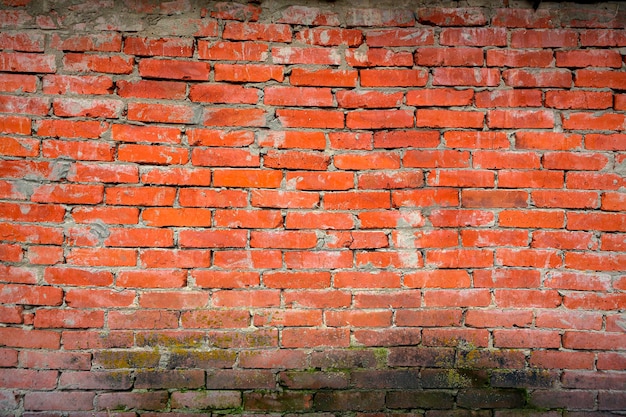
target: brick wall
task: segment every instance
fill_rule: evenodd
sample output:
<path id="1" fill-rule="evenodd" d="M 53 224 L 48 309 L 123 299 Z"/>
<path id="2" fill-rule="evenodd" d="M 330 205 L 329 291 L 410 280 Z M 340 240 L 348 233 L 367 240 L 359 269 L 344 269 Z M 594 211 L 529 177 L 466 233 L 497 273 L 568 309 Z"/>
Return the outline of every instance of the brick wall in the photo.
<path id="1" fill-rule="evenodd" d="M 122 416 L 307 413 L 317 416 L 490 416 L 607 417 L 626 409 L 626 182 L 626 71 L 626 14 L 622 3 L 542 3 L 536 12 L 525 2 L 491 1 L 463 3 L 371 2 L 363 0 L 242 2 L 125 0 L 46 1 L 0 0 L 0 40 L 0 415 L 53 417 Z"/>

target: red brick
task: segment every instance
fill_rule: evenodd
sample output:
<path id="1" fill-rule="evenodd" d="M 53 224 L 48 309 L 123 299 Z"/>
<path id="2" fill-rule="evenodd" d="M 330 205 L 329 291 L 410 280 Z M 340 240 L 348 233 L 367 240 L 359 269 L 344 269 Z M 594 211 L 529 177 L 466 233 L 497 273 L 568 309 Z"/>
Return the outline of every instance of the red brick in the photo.
<path id="1" fill-rule="evenodd" d="M 626 125 L 626 118 L 623 114 L 615 113 L 609 113 L 598 115 L 594 113 L 569 113 L 571 114 L 561 116 L 562 120 L 563 128 L 570 130 L 622 130 Z"/>
<path id="2" fill-rule="evenodd" d="M 575 87 L 609 88 L 622 90 L 626 84 L 626 74 L 618 71 L 596 70 L 587 70 L 583 69 L 576 72 L 575 83 Z"/>
<path id="3" fill-rule="evenodd" d="M 0 112 L 14 114 L 20 114 L 47 115 L 50 107 L 50 101 L 46 98 L 32 97 L 10 96 L 2 95 L 4 96 L 0 96 Z"/>
<path id="4" fill-rule="evenodd" d="M 292 34 L 290 26 L 283 24 L 269 24 L 250 22 L 226 22 L 222 36 L 224 39 L 235 40 L 247 40 L 273 42 L 291 42 Z"/>
<path id="5" fill-rule="evenodd" d="M 92 410 L 95 393 L 91 392 L 27 392 L 24 397 L 24 406 L 25 410 L 43 411 L 62 410 L 67 411 Z"/>
<path id="6" fill-rule="evenodd" d="M 565 254 L 565 266 L 568 268 L 580 270 L 609 271 L 620 271 L 624 269 L 624 264 L 626 261 L 626 257 L 620 254 L 616 254 L 602 253 L 598 254 L 594 253 L 584 253 L 570 252 Z M 593 303 L 591 299 L 589 301 L 591 308 L 600 308 L 597 303 Z M 613 307 L 608 308 L 613 309 Z"/>
<path id="7" fill-rule="evenodd" d="M 44 270 L 44 280 L 50 284 L 54 285 L 89 286 L 110 286 L 113 282 L 113 276 L 111 272 L 105 271 L 93 270 L 77 268 L 57 267 L 51 267 Z"/>
<path id="8" fill-rule="evenodd" d="M 448 147 L 453 148 L 491 149 L 504 149 L 509 148 L 510 144 L 504 132 L 485 132 L 455 131 L 446 131 L 444 134 L 444 140 Z"/>
<path id="9" fill-rule="evenodd" d="M 564 184 L 564 175 L 562 171 L 525 171 L 501 170 L 498 174 L 498 186 L 504 188 L 562 188 Z"/>
<path id="10" fill-rule="evenodd" d="M 54 287 L 11 284 L 4 284 L 2 294 L 0 294 L 0 299 L 3 304 L 25 304 L 47 306 L 56 306 L 61 305 L 61 300 L 63 297 L 63 291 L 59 288 Z"/>
<path id="11" fill-rule="evenodd" d="M 65 216 L 65 210 L 62 206 L 56 205 L 22 204 L 8 203 L 0 203 L 0 219 L 21 222 L 61 222 L 63 217 Z"/>
<path id="12" fill-rule="evenodd" d="M 356 327 L 388 327 L 391 325 L 392 313 L 391 311 L 375 311 L 369 310 L 367 311 L 351 310 L 345 311 L 326 311 L 324 314 L 324 320 L 329 327 L 341 327 L 345 326 Z"/>
<path id="13" fill-rule="evenodd" d="M 238 310 L 210 310 L 194 309 L 193 311 L 187 312 L 183 312 L 181 316 L 181 324 L 183 328 L 244 328 L 249 326 L 250 319 L 248 311 Z"/>
<path id="14" fill-rule="evenodd" d="M 622 134 L 612 134 L 608 135 L 598 134 L 585 134 L 585 148 L 592 150 L 598 150 L 615 151 L 626 150 L 626 135 Z"/>
<path id="15" fill-rule="evenodd" d="M 257 21 L 262 10 L 260 7 L 253 4 L 249 4 L 245 5 L 231 2 L 219 2 L 214 5 L 215 10 L 211 11 L 211 17 L 219 19 L 249 21 Z"/>
<path id="16" fill-rule="evenodd" d="M 340 108 L 386 108 L 399 107 L 402 101 L 404 96 L 402 92 L 389 93 L 378 91 L 351 91 L 343 90 L 336 93 L 337 102 Z"/>
<path id="17" fill-rule="evenodd" d="M 418 11 L 418 22 L 425 24 L 431 24 L 439 26 L 483 26 L 487 21 L 487 16 L 485 16 L 483 9 L 478 7 L 460 7 L 456 8 L 440 7 L 436 7 L 432 8 L 420 8 Z"/>
<path id="18" fill-rule="evenodd" d="M 462 314 L 462 310 L 458 309 L 440 309 L 418 310 L 410 310 L 403 306 L 403 310 L 396 312 L 396 324 L 400 326 L 415 327 L 439 327 L 460 326 Z"/>
<path id="19" fill-rule="evenodd" d="M 626 38 L 623 32 L 610 30 L 611 29 L 602 29 L 598 30 L 590 30 L 581 32 L 580 42 L 582 46 L 626 46 Z"/>
<path id="20" fill-rule="evenodd" d="M 556 69 L 554 70 L 545 70 L 537 71 L 521 69 L 510 69 L 502 72 L 502 77 L 508 86 L 525 88 L 530 87 L 549 87 L 570 88 L 572 84 L 572 74 L 567 70 Z"/>
<path id="21" fill-rule="evenodd" d="M 405 29 L 388 29 L 370 30 L 366 32 L 367 45 L 370 47 L 409 47 L 429 45 L 434 45 L 434 34 L 432 29 L 428 28 L 407 28 Z"/>
<path id="22" fill-rule="evenodd" d="M 497 49 L 487 50 L 486 59 L 487 66 L 494 67 L 538 67 L 543 68 L 551 66 L 554 58 L 552 51 L 533 50 Z"/>
<path id="23" fill-rule="evenodd" d="M 595 190 L 593 189 L 616 190 L 623 186 L 625 180 L 617 174 L 611 173 L 581 172 L 570 172 L 566 178 L 566 184 L 568 188 L 577 189 L 588 189 Z"/>
<path id="24" fill-rule="evenodd" d="M 197 84 L 190 87 L 189 96 L 190 100 L 194 102 L 219 103 L 233 103 L 256 104 L 258 100 L 258 90 L 253 88 L 246 88 L 237 85 L 219 84 Z"/>
<path id="25" fill-rule="evenodd" d="M 24 116 L 0 115 L 0 132 L 14 134 L 29 135 L 31 132 L 31 118 Z"/>
<path id="26" fill-rule="evenodd" d="M 469 68 L 435 68 L 433 71 L 433 85 L 454 86 L 497 86 L 500 82 L 500 72 L 498 69 L 478 68 L 473 69 Z"/>
<path id="27" fill-rule="evenodd" d="M 305 249 L 315 248 L 317 244 L 317 236 L 314 232 L 290 231 L 251 231 L 250 246 L 257 248 L 282 248 Z"/>
<path id="28" fill-rule="evenodd" d="M 623 369 L 626 363 L 626 356 L 620 353 L 614 352 L 603 352 L 598 354 L 598 358 L 596 366 L 598 370 L 618 370 Z"/>
<path id="29" fill-rule="evenodd" d="M 578 36 L 575 31 L 566 29 L 539 29 L 537 30 L 525 30 L 513 31 L 511 35 L 511 46 L 514 48 L 547 48 L 570 47 L 576 47 L 578 44 Z"/>
<path id="30" fill-rule="evenodd" d="M 39 155 L 39 140 L 33 139 L 14 137 L 0 136 L 2 142 L 0 145 L 0 154 L 9 156 L 22 157 L 35 157 Z"/>
<path id="31" fill-rule="evenodd" d="M 34 32 L 24 32 L 22 33 L 6 33 L 0 34 L 0 48 L 8 50 L 11 50 L 23 52 L 44 52 L 45 34 Z"/>
<path id="32" fill-rule="evenodd" d="M 556 250 L 528 249 L 513 249 L 501 248 L 496 250 L 496 264 L 507 266 L 525 267 L 548 268 L 555 268 L 562 265 L 560 254 Z"/>
<path id="33" fill-rule="evenodd" d="M 312 47 L 274 46 L 272 49 L 272 58 L 274 63 L 279 64 L 296 64 L 319 65 L 340 65 L 341 61 L 341 55 L 339 50 L 332 48 Z"/>
<path id="34" fill-rule="evenodd" d="M 520 230 L 461 230 L 461 237 L 463 246 L 470 247 L 510 246 L 527 246 L 528 238 L 527 232 Z"/>
<path id="35" fill-rule="evenodd" d="M 208 63 L 188 61 L 178 60 L 167 60 L 146 58 L 139 61 L 139 72 L 142 77 L 199 81 L 209 81 L 210 66 Z"/>
<path id="36" fill-rule="evenodd" d="M 313 70 L 302 68 L 293 68 L 290 75 L 290 84 L 298 86 L 309 86 L 332 87 L 355 87 L 357 82 L 358 72 L 354 70 L 325 69 Z"/>
<path id="37" fill-rule="evenodd" d="M 407 51 L 394 51 L 382 48 L 376 48 L 365 51 L 358 49 L 347 49 L 345 54 L 346 62 L 352 67 L 375 67 L 384 66 L 389 67 L 402 66 L 409 67 L 413 65 L 413 54 Z"/>
<path id="38" fill-rule="evenodd" d="M 260 284 L 260 274 L 255 272 L 236 271 L 232 272 L 228 271 L 209 271 L 203 270 L 201 271 L 192 271 L 192 275 L 196 281 L 197 286 L 209 288 L 243 288 L 257 286 Z M 219 264 L 219 259 L 216 259 L 216 264 Z M 224 254 L 224 252 L 219 253 Z"/>
<path id="39" fill-rule="evenodd" d="M 243 61 L 263 61 L 267 60 L 269 47 L 265 44 L 249 42 L 211 42 L 203 40 L 198 40 L 198 55 L 200 59 L 214 60 Z"/>
<path id="40" fill-rule="evenodd" d="M 136 266 L 136 251 L 132 249 L 124 249 L 102 248 L 97 249 L 87 248 L 73 248 L 66 257 L 67 265 L 92 266 Z"/>
<path id="41" fill-rule="evenodd" d="M 519 131 L 515 133 L 516 140 L 515 143 L 517 149 L 535 149 L 558 150 L 572 150 L 581 148 L 582 144 L 582 135 L 576 134 L 569 134 L 550 132 L 537 132 Z"/>
<path id="42" fill-rule="evenodd" d="M 548 91 L 546 94 L 546 106 L 549 107 L 561 109 L 604 109 L 612 107 L 613 103 L 613 97 L 611 93 L 605 92 L 579 91 Z"/>
<path id="43" fill-rule="evenodd" d="M 551 152 L 544 154 L 542 159 L 543 167 L 549 169 L 580 170 L 602 170 L 609 162 L 605 155 L 598 153 L 566 152 Z"/>
<path id="44" fill-rule="evenodd" d="M 277 106 L 304 106 L 333 107 L 333 97 L 330 88 L 287 87 L 269 86 L 264 91 L 264 103 L 268 105 Z"/>
<path id="45" fill-rule="evenodd" d="M 360 210 L 381 209 L 390 208 L 389 193 L 385 191 L 353 191 L 349 192 L 327 192 L 324 196 L 324 208 L 327 210 Z"/>
<path id="46" fill-rule="evenodd" d="M 38 136 L 45 136 L 71 138 L 90 138 L 95 139 L 100 137 L 109 129 L 109 124 L 104 122 L 88 121 L 60 120 L 44 119 L 35 123 L 34 127 L 36 130 Z"/>
<path id="47" fill-rule="evenodd" d="M 0 52 L 0 70 L 6 72 L 44 73 L 56 73 L 56 67 L 54 55 L 19 52 Z"/>
<path id="48" fill-rule="evenodd" d="M 280 291 L 276 290 L 257 290 L 253 292 L 248 291 L 244 292 L 233 290 L 225 290 L 221 291 L 213 292 L 211 299 L 212 304 L 217 307 L 249 307 L 253 308 L 270 307 L 280 307 Z M 249 316 L 246 312 L 242 312 L 246 320 L 248 320 Z M 247 321 L 245 325 L 247 328 Z"/>
<path id="49" fill-rule="evenodd" d="M 280 268 L 282 264 L 282 256 L 281 251 L 277 250 L 243 250 L 238 250 L 216 251 L 214 254 L 214 265 L 219 268 L 230 269 L 252 268 L 257 269 Z M 254 273 L 257 275 L 258 282 L 258 273 Z"/>
<path id="50" fill-rule="evenodd" d="M 427 89 L 411 90 L 406 93 L 406 105 L 427 107 L 434 106 L 441 106 L 445 107 L 452 106 L 466 106 L 470 104 L 474 96 L 473 90 L 467 89 L 460 90 L 449 88 L 438 88 L 434 89 Z"/>
<path id="51" fill-rule="evenodd" d="M 541 330 L 509 329 L 493 330 L 494 338 L 494 344 L 496 347 L 515 348 L 559 348 L 561 338 L 559 333 L 555 331 Z"/>
<path id="52" fill-rule="evenodd" d="M 185 83 L 172 81 L 165 81 L 143 80 L 134 81 L 118 80 L 115 84 L 117 88 L 117 94 L 121 97 L 126 98 L 130 97 L 137 98 L 145 98 L 164 99 L 178 100 L 186 98 L 186 87 Z"/>
<path id="53" fill-rule="evenodd" d="M 440 268 L 480 268 L 493 266 L 493 253 L 491 250 L 465 249 L 448 249 L 444 250 L 431 250 L 427 252 L 426 259 L 426 264 L 436 266 Z"/>
<path id="54" fill-rule="evenodd" d="M 168 104 L 148 103 L 134 102 L 127 105 L 127 119 L 132 120 L 146 122 L 171 123 L 184 124 L 195 124 L 200 115 L 200 108 L 184 105 Z"/>
<path id="55" fill-rule="evenodd" d="M 295 5 L 288 7 L 281 12 L 281 17 L 277 22 L 295 25 L 322 26 L 339 26 L 340 22 L 337 13 L 321 9 L 319 8 Z"/>
<path id="56" fill-rule="evenodd" d="M 263 109 L 253 108 L 205 108 L 204 111 L 203 122 L 205 126 L 242 126 L 261 127 L 266 126 L 266 114 Z"/>
<path id="57" fill-rule="evenodd" d="M 67 184 L 47 184 L 39 186 L 35 189 L 31 199 L 35 202 L 61 203 L 68 204 L 97 204 L 103 201 L 103 186 L 95 185 Z"/>
<path id="58" fill-rule="evenodd" d="M 294 328 L 287 328 L 282 331 L 282 346 L 285 348 L 292 348 L 305 347 L 309 348 L 318 347 L 346 347 L 350 345 L 349 335 L 349 330 L 341 328 L 340 329 Z"/>
<path id="59" fill-rule="evenodd" d="M 178 312 L 167 311 L 163 310 L 126 310 L 117 310 L 115 311 L 110 311 L 108 315 L 108 325 L 110 329 L 157 329 L 178 328 Z"/>
<path id="60" fill-rule="evenodd" d="M 191 146 L 212 146 L 235 147 L 240 147 L 250 145 L 254 142 L 254 133 L 249 131 L 233 131 L 209 129 L 203 129 L 193 128 L 187 130 L 188 141 Z"/>
<path id="61" fill-rule="evenodd" d="M 0 244 L 0 260 L 7 262 L 20 262 L 23 257 L 23 251 L 21 245 L 5 244 Z"/>
<path id="62" fill-rule="evenodd" d="M 188 149 L 181 147 L 131 144 L 118 146 L 118 160 L 121 161 L 158 165 L 175 164 L 175 165 L 188 163 Z"/>
<path id="63" fill-rule="evenodd" d="M 590 352 L 570 352 L 548 351 L 533 351 L 530 360 L 530 365 L 534 367 L 552 369 L 593 369 L 594 355 Z"/>
<path id="64" fill-rule="evenodd" d="M 310 149 L 323 150 L 326 146 L 326 139 L 323 132 L 313 131 L 268 131 L 259 135 L 258 144 L 263 147 L 282 149 L 298 148 L 303 149 Z"/>
<path id="65" fill-rule="evenodd" d="M 312 28 L 308 29 L 304 29 L 298 32 L 295 37 L 296 41 L 313 45 L 326 46 L 336 46 L 340 45 L 355 46 L 361 45 L 363 41 L 363 35 L 360 30 L 352 29 L 319 28 L 318 28 Z"/>
<path id="66" fill-rule="evenodd" d="M 622 193 L 617 193 L 607 192 L 602 194 L 602 204 L 601 209 L 608 211 L 621 211 L 625 207 L 626 201 L 626 196 Z"/>
<path id="67" fill-rule="evenodd" d="M 445 168 L 466 168 L 469 164 L 469 153 L 464 151 L 458 151 L 446 150 L 442 151 L 416 150 L 409 150 L 404 153 L 403 164 L 406 167 L 413 167 L 436 168 L 440 167 Z"/>
<path id="68" fill-rule="evenodd" d="M 428 74 L 425 70 L 409 69 L 366 69 L 360 70 L 361 82 L 362 87 L 420 87 L 425 86 L 428 80 Z"/>
<path id="69" fill-rule="evenodd" d="M 72 328 L 102 328 L 104 325 L 104 311 L 98 311 L 64 310 L 49 310 L 39 309 L 35 314 L 34 326 L 37 328 L 61 328 L 65 329 Z"/>
<path id="70" fill-rule="evenodd" d="M 231 248 L 240 247 L 245 247 L 247 238 L 247 232 L 244 230 L 182 230 L 179 235 L 179 245 L 183 248 L 222 248 L 227 247 Z"/>
<path id="71" fill-rule="evenodd" d="M 150 249 L 149 249 L 140 252 L 140 262 L 141 266 L 151 268 L 182 268 L 205 267 L 211 266 L 211 255 L 209 251 L 195 250 Z"/>
<path id="72" fill-rule="evenodd" d="M 106 200 L 108 204 L 114 204 L 128 206 L 171 206 L 175 200 L 176 188 L 160 187 L 111 187 L 106 189 Z"/>
<path id="73" fill-rule="evenodd" d="M 282 179 L 282 174 L 280 171 L 272 170 L 220 169 L 222 170 L 215 169 L 214 172 L 214 186 L 219 187 L 223 187 L 246 188 L 250 187 L 259 188 L 278 188 Z"/>
<path id="74" fill-rule="evenodd" d="M 192 150 L 191 159 L 193 165 L 198 166 L 209 166 L 238 167 L 258 167 L 260 164 L 260 155 L 251 153 L 248 149 L 221 148 L 197 148 Z"/>
<path id="75" fill-rule="evenodd" d="M 37 88 L 37 77 L 32 75 L 12 74 L 0 74 L 0 91 L 17 93 L 24 92 L 36 92 Z"/>
<path id="76" fill-rule="evenodd" d="M 477 93 L 475 97 L 476 106 L 483 108 L 521 107 L 540 107 L 542 104 L 542 93 L 538 90 L 496 90 L 494 91 L 485 91 Z"/>
<path id="77" fill-rule="evenodd" d="M 4 241 L 11 242 L 23 242 L 41 244 L 53 244 L 60 245 L 63 241 L 63 233 L 61 229 L 50 227 L 27 225 L 22 225 L 7 223 L 0 223 L 0 235 L 2 235 Z"/>
<path id="78" fill-rule="evenodd" d="M 576 209 L 589 208 L 598 208 L 598 194 L 594 192 L 587 192 L 568 190 L 538 190 L 531 192 L 531 198 L 537 207 L 553 208 L 555 207 Z"/>
<path id="79" fill-rule="evenodd" d="M 113 409 L 120 410 L 134 409 L 151 410 L 161 410 L 166 408 L 168 404 L 168 399 L 169 395 L 167 391 L 153 391 L 149 392 L 121 392 L 99 393 L 96 399 L 96 410 L 109 410 Z"/>
<path id="80" fill-rule="evenodd" d="M 285 264 L 289 269 L 318 269 L 329 268 L 333 269 L 340 268 L 350 268 L 353 263 L 351 251 L 341 250 L 339 251 L 293 251 L 285 252 L 284 256 Z"/>
<path id="81" fill-rule="evenodd" d="M 79 141 L 47 140 L 43 142 L 42 153 L 44 157 L 53 158 L 67 157 L 77 160 L 102 161 L 113 161 L 115 150 L 113 146 L 105 143 L 91 143 Z"/>
<path id="82" fill-rule="evenodd" d="M 63 99 L 54 99 L 53 104 L 53 110 L 55 115 L 63 117 L 78 117 L 101 118 L 119 118 L 122 112 L 124 105 L 122 101 L 109 99 L 98 99 L 94 100 L 86 99 L 73 99 L 65 98 Z"/>
<path id="83" fill-rule="evenodd" d="M 142 217 L 144 224 L 148 226 L 161 227 L 168 226 L 207 227 L 211 227 L 211 211 L 207 209 L 185 208 L 146 208 L 143 212 Z"/>
<path id="84" fill-rule="evenodd" d="M 300 291 L 295 291 L 285 292 L 285 303 L 290 306 L 318 308 L 335 308 L 348 307 L 351 303 L 351 296 L 349 292 L 330 290 L 304 290 Z"/>
<path id="85" fill-rule="evenodd" d="M 296 271 L 282 272 L 276 271 L 278 272 L 264 272 L 263 279 L 265 286 L 272 288 L 295 289 L 302 288 L 319 289 L 328 288 L 330 287 L 331 279 L 330 272 L 304 272 Z"/>
<path id="86" fill-rule="evenodd" d="M 516 309 L 504 310 L 496 310 L 490 309 L 488 310 L 474 310 L 468 311 L 465 319 L 466 325 L 473 327 L 528 327 L 532 322 L 533 316 L 531 311 L 521 311 Z"/>
<path id="87" fill-rule="evenodd" d="M 4 346 L 32 349 L 53 349 L 58 350 L 60 346 L 60 333 L 55 331 L 41 330 L 28 330 L 19 328 L 3 327 L 0 330 Z M 30 389 L 53 389 L 56 385 L 57 371 L 43 371 L 41 372 L 15 369 L 4 372 L 0 380 L 2 386 L 7 388 L 12 387 Z"/>
<path id="88" fill-rule="evenodd" d="M 96 55 L 76 53 L 66 53 L 63 58 L 63 66 L 66 71 L 83 73 L 92 72 L 116 74 L 129 74 L 133 71 L 134 61 L 132 57 L 127 57 L 119 55 Z"/>
<path id="89" fill-rule="evenodd" d="M 494 222 L 494 217 L 493 213 L 488 211 L 470 210 L 442 209 L 438 210 L 432 210 L 429 218 L 433 226 L 440 227 L 483 226 L 492 225 Z"/>
<path id="90" fill-rule="evenodd" d="M 159 38 L 133 37 L 126 37 L 124 40 L 124 47 L 123 52 L 128 55 L 147 56 L 189 57 L 193 56 L 193 40 L 188 38 Z"/>
<path id="91" fill-rule="evenodd" d="M 505 8 L 497 10 L 492 22 L 494 26 L 512 27 L 529 28 L 553 28 L 558 15 L 556 13 L 553 9 L 541 9 L 536 10 L 517 8 Z"/>
<path id="92" fill-rule="evenodd" d="M 214 217 L 214 225 L 218 227 L 243 228 L 275 228 L 282 225 L 282 217 L 279 211 L 269 210 L 216 210 Z"/>
<path id="93" fill-rule="evenodd" d="M 554 128 L 554 115 L 552 111 L 540 110 L 535 111 L 531 110 L 489 110 L 487 114 L 487 125 L 491 128 L 506 128 L 510 129 L 529 128 Z"/>
<path id="94" fill-rule="evenodd" d="M 211 170 L 202 168 L 156 168 L 142 172 L 141 181 L 146 184 L 175 185 L 200 186 L 209 186 L 211 183 Z"/>
<path id="95" fill-rule="evenodd" d="M 422 172 L 405 172 L 391 171 L 389 172 L 378 172 L 359 174 L 357 180 L 359 189 L 393 189 L 414 188 L 418 188 L 422 186 L 424 182 Z"/>
<path id="96" fill-rule="evenodd" d="M 298 128 L 344 128 L 344 116 L 343 112 L 331 110 L 305 110 L 277 109 L 276 114 L 282 126 L 289 128 L 291 127 Z"/>
<path id="97" fill-rule="evenodd" d="M 468 273 L 462 270 L 436 270 L 432 271 L 423 271 L 415 272 L 405 275 L 404 280 L 404 285 L 410 288 L 468 288 L 470 285 L 470 277 Z M 411 314 L 411 316 L 415 316 L 415 314 Z"/>
<path id="98" fill-rule="evenodd" d="M 393 207 L 410 207 L 433 206 L 441 206 L 443 207 L 458 206 L 459 202 L 459 198 L 457 190 L 448 188 L 439 188 L 437 189 L 415 190 L 404 191 L 406 190 L 401 190 L 392 192 L 392 203 Z"/>
<path id="99" fill-rule="evenodd" d="M 581 68 L 592 67 L 603 67 L 620 68 L 622 63 L 621 55 L 616 51 L 610 50 L 590 49 L 586 50 L 558 51 L 556 53 L 556 66 L 559 67 Z"/>
<path id="100" fill-rule="evenodd" d="M 482 128 L 484 123 L 484 113 L 481 112 L 469 111 L 441 110 L 419 109 L 416 112 L 416 127 L 430 127 L 441 128 L 445 127 L 466 128 Z"/>
<path id="101" fill-rule="evenodd" d="M 563 346 L 568 349 L 618 350 L 623 350 L 624 346 L 623 333 L 597 332 L 582 332 L 565 332 L 563 339 Z M 601 387 L 608 389 L 611 380 L 607 386 L 603 385 L 601 380 L 587 379 L 585 385 L 593 382 L 593 388 L 597 389 Z M 565 385 L 570 385 L 569 377 L 564 379 Z M 611 373 L 603 373 L 606 375 Z"/>
<path id="102" fill-rule="evenodd" d="M 284 71 L 283 66 L 275 65 L 234 64 L 218 64 L 220 63 L 214 65 L 214 73 L 215 81 L 246 82 L 266 82 L 272 80 L 283 82 L 284 78 Z"/>
<path id="103" fill-rule="evenodd" d="M 77 52 L 97 51 L 102 52 L 120 52 L 122 44 L 122 37 L 120 34 L 113 32 L 104 32 L 96 35 L 71 35 L 66 37 L 62 37 L 56 34 L 52 34 L 50 41 L 50 47 L 57 50 Z"/>
<path id="104" fill-rule="evenodd" d="M 491 297 L 488 289 L 446 289 L 434 290 L 430 289 L 424 292 L 424 304 L 428 307 L 476 307 L 489 305 Z"/>
<path id="105" fill-rule="evenodd" d="M 448 46 L 507 46 L 507 33 L 505 29 L 501 28 L 443 28 L 440 34 L 440 44 Z"/>
<path id="106" fill-rule="evenodd" d="M 414 121 L 413 112 L 409 110 L 365 110 L 359 111 L 348 112 L 346 119 L 346 126 L 350 129 L 376 129 L 399 128 L 409 128 L 414 126 Z"/>
<path id="107" fill-rule="evenodd" d="M 348 9 L 345 17 L 346 19 L 347 26 L 398 26 L 402 27 L 414 25 L 415 21 L 414 13 L 410 10 L 404 9 L 390 9 L 368 8 L 364 8 L 360 9 Z"/>

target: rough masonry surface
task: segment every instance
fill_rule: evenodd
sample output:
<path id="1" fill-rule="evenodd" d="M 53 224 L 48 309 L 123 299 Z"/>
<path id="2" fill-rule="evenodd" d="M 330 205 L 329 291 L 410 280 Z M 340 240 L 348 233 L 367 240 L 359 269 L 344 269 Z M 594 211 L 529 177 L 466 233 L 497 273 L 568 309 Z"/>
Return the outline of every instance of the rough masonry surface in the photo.
<path id="1" fill-rule="evenodd" d="M 605 417 L 625 414 L 626 406 L 626 70 L 626 8 L 624 2 L 577 3 L 509 1 L 310 1 L 0 0 L 0 415 L 40 417 L 135 417 L 221 415 L 392 417 Z"/>

